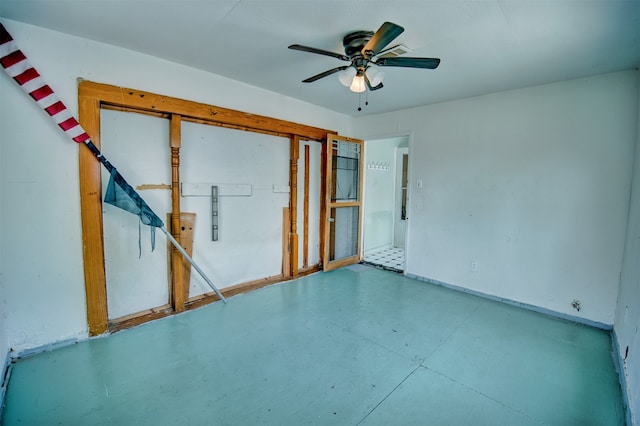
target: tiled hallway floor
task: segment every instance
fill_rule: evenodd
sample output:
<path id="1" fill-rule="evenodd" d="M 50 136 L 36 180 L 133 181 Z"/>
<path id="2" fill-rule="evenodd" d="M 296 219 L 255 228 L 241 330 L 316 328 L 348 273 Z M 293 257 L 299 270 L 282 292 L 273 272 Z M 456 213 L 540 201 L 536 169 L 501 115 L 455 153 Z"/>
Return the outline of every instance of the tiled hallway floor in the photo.
<path id="1" fill-rule="evenodd" d="M 319 273 L 230 298 L 228 304 L 217 303 L 105 337 L 91 340 L 21 360 L 14 365 L 1 424 L 8 425 L 342 425 L 623 425 L 624 419 L 622 396 L 612 359 L 610 333 L 403 277 L 399 274 L 359 265 L 326 273 Z"/>
<path id="2" fill-rule="evenodd" d="M 370 264 L 396 271 L 402 272 L 404 269 L 404 248 L 391 247 L 370 252 L 364 254 L 364 262 Z"/>

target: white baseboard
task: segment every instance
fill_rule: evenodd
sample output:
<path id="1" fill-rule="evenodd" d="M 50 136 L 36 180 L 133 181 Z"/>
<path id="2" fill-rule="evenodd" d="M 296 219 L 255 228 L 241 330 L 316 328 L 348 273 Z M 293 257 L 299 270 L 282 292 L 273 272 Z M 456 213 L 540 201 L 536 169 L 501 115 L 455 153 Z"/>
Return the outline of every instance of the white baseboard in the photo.
<path id="1" fill-rule="evenodd" d="M 12 359 L 18 359 L 27 358 L 31 356 L 36 355 L 43 352 L 49 352 L 53 350 L 72 345 L 78 343 L 83 340 L 87 340 L 84 338 L 73 337 L 67 339 L 58 341 L 37 347 L 22 349 L 18 351 L 14 351 L 12 355 Z"/>
<path id="2" fill-rule="evenodd" d="M 613 330 L 613 325 L 591 320 L 581 317 L 571 315 L 538 306 L 512 300 L 485 293 L 459 286 L 446 283 L 436 280 L 408 273 L 404 276 L 439 286 L 459 291 L 487 299 L 503 303 L 533 311 L 558 318 L 609 331 Z"/>

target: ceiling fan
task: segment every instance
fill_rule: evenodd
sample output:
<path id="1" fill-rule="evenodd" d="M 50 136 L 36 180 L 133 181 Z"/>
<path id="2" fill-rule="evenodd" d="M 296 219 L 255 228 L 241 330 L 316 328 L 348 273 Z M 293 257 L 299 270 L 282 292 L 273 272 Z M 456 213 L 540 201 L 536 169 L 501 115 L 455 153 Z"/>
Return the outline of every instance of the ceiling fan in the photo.
<path id="1" fill-rule="evenodd" d="M 382 67 L 402 67 L 432 69 L 437 68 L 440 63 L 440 58 L 385 57 L 383 49 L 403 32 L 405 28 L 390 22 L 385 22 L 375 33 L 368 31 L 358 31 L 347 34 L 343 39 L 345 54 L 341 54 L 316 48 L 296 44 L 292 44 L 287 48 L 333 57 L 350 63 L 350 64 L 331 69 L 303 80 L 304 83 L 310 83 L 335 73 L 340 73 L 338 76 L 341 82 L 355 92 L 363 92 L 367 88 L 373 91 L 384 87 L 381 81 L 384 74 L 371 67 L 373 64 Z"/>

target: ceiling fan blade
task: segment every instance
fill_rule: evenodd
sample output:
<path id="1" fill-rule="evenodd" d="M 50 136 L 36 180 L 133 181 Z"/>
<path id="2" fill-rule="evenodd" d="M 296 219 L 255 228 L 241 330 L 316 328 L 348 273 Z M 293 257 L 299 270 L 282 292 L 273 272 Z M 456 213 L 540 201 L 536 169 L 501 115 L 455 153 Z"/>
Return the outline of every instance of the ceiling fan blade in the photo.
<path id="1" fill-rule="evenodd" d="M 370 39 L 361 51 L 363 55 L 368 58 L 374 56 L 387 46 L 392 41 L 400 35 L 404 30 L 404 28 L 396 24 L 389 22 L 385 22 Z"/>
<path id="2" fill-rule="evenodd" d="M 337 58 L 346 61 L 350 61 L 350 59 L 345 55 L 311 47 L 301 45 L 297 44 L 293 44 L 288 47 L 289 49 L 296 50 L 328 56 Z"/>
<path id="3" fill-rule="evenodd" d="M 302 82 L 306 83 L 310 83 L 318 80 L 327 76 L 349 68 L 349 65 L 346 66 L 338 67 L 326 71 L 316 75 L 308 78 L 302 81 Z"/>
<path id="4" fill-rule="evenodd" d="M 396 57 L 392 58 L 381 58 L 374 62 L 379 66 L 406 67 L 415 68 L 434 69 L 438 67 L 440 63 L 440 58 L 423 58 L 401 57 Z"/>
<path id="5" fill-rule="evenodd" d="M 382 82 L 375 86 L 372 86 L 370 81 L 368 77 L 365 72 L 365 76 L 364 74 L 366 84 L 370 91 L 373 91 L 378 90 L 384 87 Z"/>

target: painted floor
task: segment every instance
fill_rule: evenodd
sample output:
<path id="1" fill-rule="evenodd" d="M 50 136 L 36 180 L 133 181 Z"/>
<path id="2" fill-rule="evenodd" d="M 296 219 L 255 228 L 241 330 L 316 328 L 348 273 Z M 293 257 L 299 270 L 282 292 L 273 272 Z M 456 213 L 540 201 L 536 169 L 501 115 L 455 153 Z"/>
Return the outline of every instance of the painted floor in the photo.
<path id="1" fill-rule="evenodd" d="M 390 270 L 402 272 L 404 269 L 404 248 L 391 247 L 370 252 L 364 254 L 364 262 L 370 264 L 383 267 Z"/>
<path id="2" fill-rule="evenodd" d="M 319 273 L 231 298 L 227 305 L 218 303 L 111 335 L 23 359 L 14 365 L 7 392 L 2 421 L 6 425 L 475 425 L 624 425 L 622 396 L 612 360 L 610 333 L 403 277 L 399 274 L 359 265 L 326 273 Z"/>

